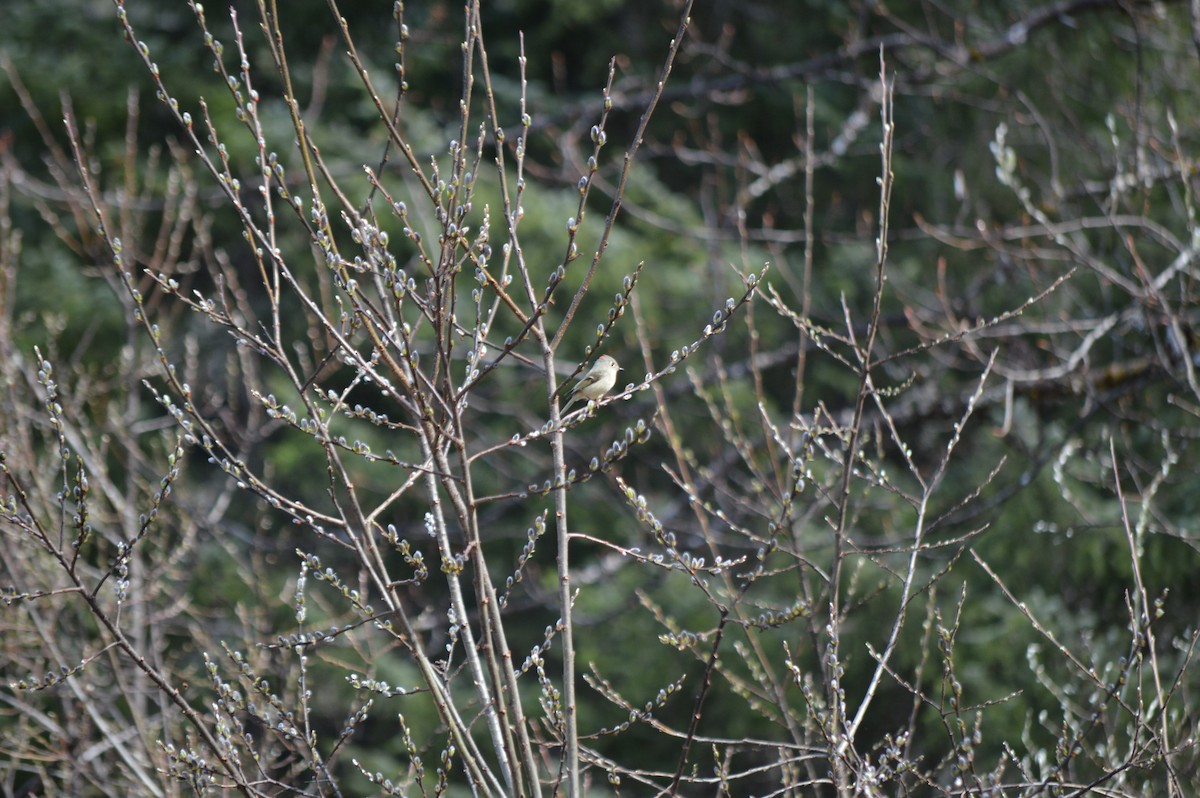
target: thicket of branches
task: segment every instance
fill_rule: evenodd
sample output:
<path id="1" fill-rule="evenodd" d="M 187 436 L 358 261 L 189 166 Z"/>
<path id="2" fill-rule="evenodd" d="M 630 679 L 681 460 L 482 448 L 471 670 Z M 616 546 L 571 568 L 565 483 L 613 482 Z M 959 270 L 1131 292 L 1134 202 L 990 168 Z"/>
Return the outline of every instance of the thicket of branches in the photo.
<path id="1" fill-rule="evenodd" d="M 16 59 L 3 64 L 33 139 L 5 145 L 0 183 L 0 598 L 3 795 L 1040 795 L 1187 796 L 1196 790 L 1195 420 L 1200 411 L 1196 325 L 1195 103 L 1191 16 L 1168 4 L 1070 2 L 993 12 L 863 6 L 843 41 L 788 65 L 752 59 L 790 12 L 767 7 L 756 25 L 724 4 L 638 9 L 657 61 L 589 66 L 578 52 L 534 50 L 477 0 L 453 22 L 396 4 L 387 35 L 379 18 L 345 17 L 331 0 L 320 48 L 292 47 L 286 9 L 266 0 L 239 14 L 198 5 L 173 51 L 202 48 L 220 83 L 181 98 L 187 74 L 161 66 L 147 8 L 115 2 L 130 88 L 121 141 L 76 113 L 76 91 L 63 92 L 59 126 Z M 610 396 L 562 414 L 566 388 L 604 352 L 625 367 Z M 604 82 L 563 103 L 542 78 L 559 60 Z M 1070 80 L 1105 47 L 1137 70 L 1098 87 Z M 945 104 L 983 105 L 1000 118 L 955 140 Z M 1022 84 L 1022 69 L 1059 56 L 1057 80 Z M 455 80 L 439 82 L 429 53 L 457 53 Z M 350 118 L 331 124 L 321 109 L 331 95 Z"/>

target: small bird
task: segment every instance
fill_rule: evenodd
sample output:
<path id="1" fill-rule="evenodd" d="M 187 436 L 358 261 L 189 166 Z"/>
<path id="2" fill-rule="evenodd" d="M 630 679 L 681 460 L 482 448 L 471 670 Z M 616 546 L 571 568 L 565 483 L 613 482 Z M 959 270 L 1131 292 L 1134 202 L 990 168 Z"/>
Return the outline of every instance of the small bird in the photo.
<path id="1" fill-rule="evenodd" d="M 600 399 L 615 385 L 618 373 L 621 369 L 613 357 L 606 355 L 602 355 L 591 368 L 581 377 L 572 390 L 562 411 L 564 415 L 574 403 L 581 400 L 585 402 Z"/>

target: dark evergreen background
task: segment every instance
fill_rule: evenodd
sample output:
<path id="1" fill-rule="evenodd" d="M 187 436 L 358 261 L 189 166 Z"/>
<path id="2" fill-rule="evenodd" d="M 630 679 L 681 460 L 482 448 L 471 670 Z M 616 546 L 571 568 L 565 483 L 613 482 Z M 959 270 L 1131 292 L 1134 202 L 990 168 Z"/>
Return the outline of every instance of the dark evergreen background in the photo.
<path id="1" fill-rule="evenodd" d="M 1155 667 L 1172 692 L 1172 768 L 1185 790 L 1196 788 L 1193 650 L 1200 607 L 1197 435 L 1195 205 L 1200 30 L 1184 2 L 915 0 L 861 2 L 701 1 L 636 161 L 603 266 L 561 350 L 564 363 L 581 357 L 625 276 L 643 261 L 639 307 L 660 368 L 670 351 L 695 339 L 715 308 L 743 290 L 738 274 L 769 266 L 770 288 L 826 334 L 819 347 L 760 299 L 754 309 L 755 339 L 736 322 L 688 365 L 739 433 L 724 435 L 682 370 L 662 381 L 697 469 L 712 471 L 709 500 L 764 537 L 770 514 L 732 500 L 774 490 L 734 450 L 766 451 L 759 408 L 786 429 L 803 351 L 802 416 L 849 419 L 858 386 L 843 337 L 864 335 L 874 293 L 880 162 L 880 53 L 895 84 L 894 191 L 874 378 L 918 467 L 933 472 L 993 351 L 996 365 L 929 509 L 931 547 L 920 554 L 919 593 L 891 668 L 908 680 L 937 642 L 921 629 L 927 612 L 956 629 L 952 672 L 984 721 L 974 747 L 946 712 L 920 712 L 909 747 L 925 768 L 967 756 L 990 771 L 1018 744 L 1053 753 L 1064 704 L 1106 706 L 1078 756 L 1106 770 L 1099 740 L 1156 702 L 1142 677 Z M 0 421 L 4 449 L 55 445 L 44 424 L 29 438 L 15 422 L 36 346 L 55 361 L 62 390 L 116 386 L 129 320 L 107 250 L 60 189 L 57 158 L 38 125 L 66 152 L 62 103 L 70 101 L 105 191 L 120 192 L 130 104 L 136 102 L 138 192 L 152 230 L 170 147 L 189 149 L 104 0 L 0 4 L 0 147 L 8 228 L 0 289 L 8 397 Z M 502 127 L 519 130 L 520 44 L 523 35 L 531 134 L 522 240 L 532 271 L 544 278 L 560 261 L 611 60 L 615 61 L 614 104 L 577 263 L 550 315 L 560 318 L 596 243 L 628 147 L 678 21 L 679 2 L 497 0 L 480 10 Z M 246 492 L 229 492 L 227 475 L 195 456 L 170 501 L 180 515 L 205 519 L 185 547 L 165 532 L 155 550 L 185 552 L 172 571 L 188 616 L 174 616 L 156 639 L 198 707 L 209 687 L 199 652 L 220 658 L 219 640 L 242 649 L 295 630 L 290 604 L 301 545 L 350 568 L 350 562 Z M 628 569 L 584 584 L 575 612 L 581 672 L 592 664 L 638 706 L 684 675 L 682 696 L 654 711 L 670 727 L 686 728 L 707 647 L 681 652 L 660 644 L 654 606 L 693 632 L 713 629 L 714 609 L 679 576 Z M 280 3 L 284 39 L 308 127 L 335 176 L 367 200 L 363 165 L 379 166 L 387 133 L 348 60 L 325 2 Z M 845 692 L 860 698 L 897 607 L 896 562 L 877 552 L 904 551 L 916 513 L 890 489 L 861 482 L 851 532 L 864 557 L 846 576 Z M 460 123 L 462 6 L 435 1 L 408 3 L 406 134 L 423 163 L 442 158 Z M 128 14 L 180 105 L 194 114 L 203 97 L 218 128 L 235 129 L 234 110 L 185 2 L 127 2 Z M 60 707 L 58 689 L 6 692 L 0 729 L 10 761 L 0 765 L 6 794 L 104 794 L 103 785 L 35 786 L 35 753 L 78 758 L 91 731 L 30 731 L 33 710 L 88 724 Z M 252 401 L 231 376 L 234 340 L 193 314 L 180 315 L 167 354 L 196 361 L 219 426 L 235 437 Z M 1148 648 L 1131 646 L 1129 608 L 1136 585 L 1127 530 L 1134 535 L 1141 580 L 1163 610 L 1154 627 L 1159 657 L 1131 669 L 1147 693 L 1127 692 L 1119 709 L 1040 633 L 973 557 L 990 564 L 1015 598 L 1106 684 Z M 781 727 L 771 696 L 745 697 L 756 674 L 730 652 L 706 702 L 702 736 L 771 740 Z M 278 428 L 241 442 L 248 461 L 292 492 L 328 509 L 326 465 L 311 440 Z M 314 726 L 327 738 L 339 734 L 356 693 L 340 666 L 370 658 L 374 678 L 410 685 L 417 677 L 399 650 L 338 652 L 317 659 Z M 616 472 L 655 502 L 654 512 L 687 550 L 705 552 L 703 535 L 663 463 L 673 462 L 666 435 L 657 434 Z M 516 370 L 499 375 L 474 406 L 472 436 L 501 440 L 545 421 L 544 395 Z M 254 3 L 236 2 L 266 129 L 292 177 L 303 175 Z M 571 493 L 579 530 L 624 546 L 648 542 L 612 479 L 595 479 Z M 510 607 L 513 650 L 526 653 L 557 618 L 552 547 L 547 542 Z M 372 78 L 390 100 L 397 34 L 388 3 L 346 3 L 341 9 Z M 629 768 L 672 771 L 681 742 L 644 724 L 584 743 Z M 257 271 L 224 195 L 192 158 L 210 241 L 251 285 Z M 347 748 L 368 770 L 403 771 L 406 759 L 391 707 L 372 715 Z M 649 394 L 607 408 L 568 445 L 580 465 L 654 408 Z M 541 505 L 498 504 L 483 511 L 501 582 Z M 863 752 L 908 725 L 914 697 L 887 677 L 857 740 Z M 799 496 L 798 554 L 825 567 L 833 554 L 824 492 Z M 870 405 L 863 447 L 899 491 L 917 488 L 887 428 Z M 822 652 L 799 619 L 761 633 L 760 642 L 781 664 L 783 645 L 818 681 Z M 513 456 L 476 474 L 480 496 L 546 477 L 537 461 Z M 800 596 L 801 567 L 768 557 L 767 566 L 798 574 L 755 584 L 752 606 L 782 611 Z M 629 714 L 581 687 L 581 734 L 621 723 Z M 624 318 L 609 346 L 636 382 L 645 372 L 633 318 Z M 19 646 L 15 631 L 0 658 L 6 682 L 53 667 Z M 207 3 L 208 22 L 235 70 L 234 35 L 225 3 Z M 811 269 L 805 272 L 805 144 L 814 152 Z M 935 653 L 920 672 L 926 696 L 944 699 L 946 663 Z M 504 241 L 494 171 L 482 177 L 476 207 L 492 202 L 495 247 Z M 346 432 L 411 460 L 418 456 L 364 421 Z M 396 472 L 363 468 L 360 490 L 377 499 L 395 489 Z M 1169 795 L 1162 761 L 1137 761 L 1146 795 Z M 959 340 L 954 334 L 1021 307 L 1075 267 L 1071 278 L 1019 314 Z M 252 183 L 253 140 L 229 135 L 229 159 Z M 417 739 L 440 733 L 428 704 L 403 709 Z M 350 621 L 344 606 L 331 599 L 310 609 L 310 627 Z M 334 763 L 347 794 L 373 794 L 344 753 Z M 161 435 L 163 410 L 138 383 L 145 434 Z M 733 795 L 778 794 L 778 771 L 734 785 Z M 408 499 L 391 511 L 419 541 L 423 503 Z M 811 483 L 836 491 L 837 458 L 816 457 Z M 299 263 L 309 250 L 306 231 L 290 224 L 280 244 Z M 1006 184 L 993 153 L 999 127 L 1016 159 Z M 583 543 L 574 556 L 581 570 L 605 568 L 605 551 Z M 445 621 L 436 579 L 424 588 L 431 625 Z M 380 216 L 401 260 L 413 257 L 396 220 Z M 101 454 L 119 476 L 142 468 L 115 449 Z M 29 575 L 11 560 L 0 578 L 20 591 Z M 705 775 L 713 769 L 711 746 L 696 744 L 692 761 Z M 383 173 L 401 187 L 405 168 L 393 149 Z M 9 630 L 28 629 L 17 604 L 0 611 Z M 1151 281 L 1180 257 L 1189 263 L 1162 286 Z M 760 538 L 723 549 L 753 560 Z M 1079 357 L 1090 332 L 1113 315 L 1117 320 Z M 81 405 L 81 418 L 104 419 L 111 406 Z M 915 783 L 910 794 L 935 794 L 951 786 Z M 209 292 L 212 280 L 198 270 L 188 284 Z M 348 386 L 350 374 L 331 374 L 326 388 Z M 135 270 L 148 265 L 145 247 L 130 254 Z M 758 356 L 761 397 L 747 365 Z M 748 760 L 771 756 L 747 742 Z M 790 712 L 806 713 L 798 688 Z M 359 386 L 351 403 L 375 398 Z M 112 550 L 88 554 L 102 567 Z"/>

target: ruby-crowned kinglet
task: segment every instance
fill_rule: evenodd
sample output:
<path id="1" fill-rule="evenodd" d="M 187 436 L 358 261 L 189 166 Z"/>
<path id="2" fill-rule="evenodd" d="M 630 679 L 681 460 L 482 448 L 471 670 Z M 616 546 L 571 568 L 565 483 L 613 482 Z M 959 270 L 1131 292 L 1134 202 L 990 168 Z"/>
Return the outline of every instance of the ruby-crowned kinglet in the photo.
<path id="1" fill-rule="evenodd" d="M 613 388 L 620 368 L 613 357 L 606 355 L 602 355 L 591 368 L 581 377 L 572 390 L 562 411 L 564 413 L 577 401 L 586 401 L 598 400 Z"/>

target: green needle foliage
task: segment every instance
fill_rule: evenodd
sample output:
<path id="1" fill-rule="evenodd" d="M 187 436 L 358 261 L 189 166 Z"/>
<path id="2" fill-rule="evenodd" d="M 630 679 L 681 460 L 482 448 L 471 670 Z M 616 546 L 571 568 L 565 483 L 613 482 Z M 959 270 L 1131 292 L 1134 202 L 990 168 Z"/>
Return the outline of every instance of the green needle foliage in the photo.
<path id="1" fill-rule="evenodd" d="M 1197 499 L 1193 453 L 1199 398 L 1194 24 L 1184 4 L 1139 2 L 651 4 L 552 2 L 373 4 L 59 2 L 17 5 L 0 15 L 0 596 L 1 795 L 447 795 L 1188 796 L 1196 793 Z M 561 413 L 569 388 L 605 354 L 624 367 L 608 394 Z"/>

